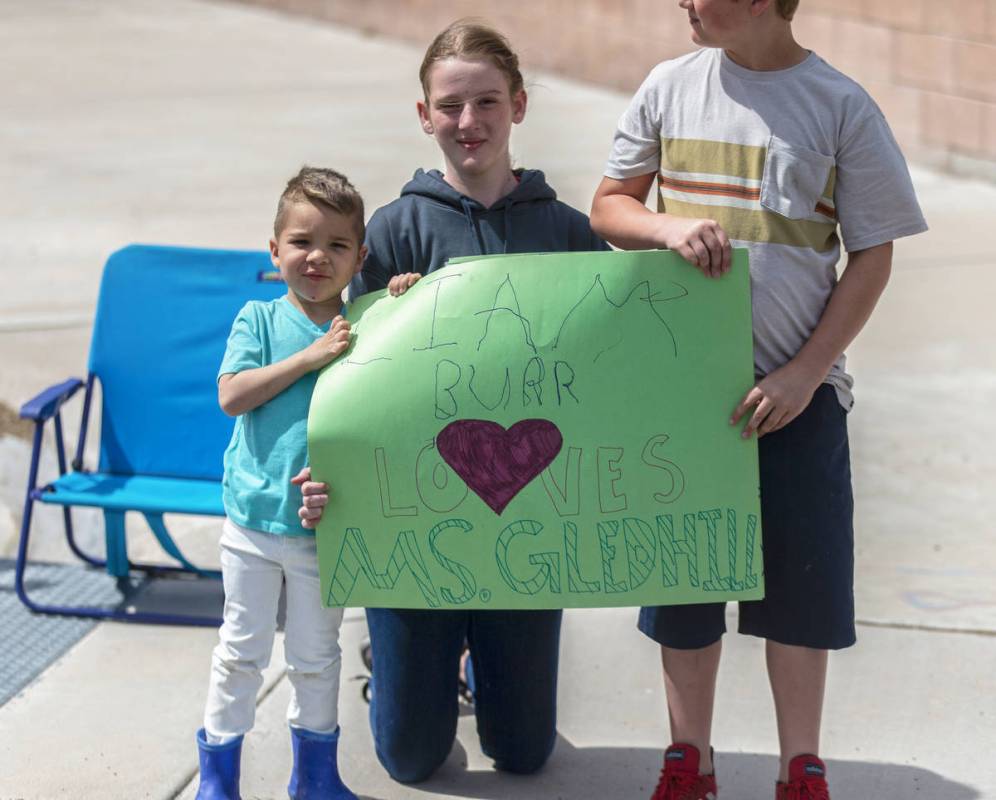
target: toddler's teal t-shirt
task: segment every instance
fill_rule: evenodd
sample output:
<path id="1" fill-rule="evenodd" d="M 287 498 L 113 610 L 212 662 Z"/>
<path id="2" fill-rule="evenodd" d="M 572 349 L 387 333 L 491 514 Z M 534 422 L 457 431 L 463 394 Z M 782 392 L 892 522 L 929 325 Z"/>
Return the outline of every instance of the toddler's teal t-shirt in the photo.
<path id="1" fill-rule="evenodd" d="M 228 518 L 247 528 L 285 535 L 314 535 L 301 525 L 297 512 L 301 496 L 289 482 L 308 462 L 307 439 L 307 417 L 317 375 L 317 371 L 307 374 L 268 402 L 236 418 L 232 439 L 224 455 L 223 501 Z M 239 311 L 231 330 L 218 376 L 269 365 L 286 359 L 309 345 L 329 329 L 330 325 L 316 326 L 284 296 L 270 302 L 250 301 Z"/>

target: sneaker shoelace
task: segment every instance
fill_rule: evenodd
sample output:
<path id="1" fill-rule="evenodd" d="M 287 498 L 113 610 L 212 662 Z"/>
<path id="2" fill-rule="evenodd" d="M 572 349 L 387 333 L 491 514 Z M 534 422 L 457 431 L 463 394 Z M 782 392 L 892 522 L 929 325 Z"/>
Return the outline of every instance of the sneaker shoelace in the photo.
<path id="1" fill-rule="evenodd" d="M 686 772 L 668 771 L 664 769 L 661 773 L 661 777 L 656 790 L 651 800 L 701 800 L 702 796 L 699 792 L 701 783 L 700 776 Z"/>
<path id="2" fill-rule="evenodd" d="M 786 796 L 786 800 L 830 800 L 830 797 L 825 779 L 820 777 L 803 777 L 789 785 L 788 792 Z"/>

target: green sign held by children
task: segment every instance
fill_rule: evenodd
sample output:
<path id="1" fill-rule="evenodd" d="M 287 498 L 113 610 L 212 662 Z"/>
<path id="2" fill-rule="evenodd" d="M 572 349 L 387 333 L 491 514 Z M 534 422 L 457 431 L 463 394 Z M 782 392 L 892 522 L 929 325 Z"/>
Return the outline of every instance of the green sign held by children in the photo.
<path id="1" fill-rule="evenodd" d="M 745 251 L 736 251 L 732 271 L 719 280 L 708 279 L 672 252 L 652 251 L 491 256 L 457 260 L 424 278 L 400 298 L 381 292 L 364 296 L 348 309 L 355 342 L 318 379 L 309 415 L 309 450 L 314 479 L 330 483 L 330 500 L 318 530 L 319 562 L 325 603 L 336 606 L 515 609 L 655 605 L 761 598 L 763 593 L 756 439 L 743 440 L 727 420 L 753 378 L 749 275 Z"/>

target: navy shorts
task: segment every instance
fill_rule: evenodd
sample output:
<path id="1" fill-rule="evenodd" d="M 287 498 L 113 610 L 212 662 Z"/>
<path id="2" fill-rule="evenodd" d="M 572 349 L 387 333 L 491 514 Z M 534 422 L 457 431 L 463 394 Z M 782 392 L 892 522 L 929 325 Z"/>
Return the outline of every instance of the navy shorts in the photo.
<path id="1" fill-rule="evenodd" d="M 821 384 L 808 407 L 787 426 L 758 439 L 765 599 L 739 603 L 739 631 L 785 644 L 822 649 L 840 649 L 855 643 L 853 584 L 853 509 L 846 416 L 831 385 Z M 716 643 L 726 631 L 725 602 L 641 608 L 638 629 L 662 645 L 678 649 L 697 649 Z"/>

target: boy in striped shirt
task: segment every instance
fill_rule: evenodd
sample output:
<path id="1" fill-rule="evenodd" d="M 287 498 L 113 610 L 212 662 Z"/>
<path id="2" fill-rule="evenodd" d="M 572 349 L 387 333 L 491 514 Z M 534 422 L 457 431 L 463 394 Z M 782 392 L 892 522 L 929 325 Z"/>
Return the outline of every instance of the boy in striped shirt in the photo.
<path id="1" fill-rule="evenodd" d="M 743 437 L 758 436 L 766 598 L 740 605 L 739 632 L 764 637 L 781 749 L 776 798 L 829 798 L 823 762 L 817 757 L 828 651 L 854 644 L 852 503 L 846 421 L 853 399 L 843 351 L 865 324 L 889 278 L 893 239 L 927 230 L 902 155 L 880 110 L 859 85 L 795 42 L 790 23 L 799 0 L 680 0 L 699 51 L 655 66 L 619 122 L 610 159 L 592 207 L 592 228 L 619 248 L 672 248 L 707 275 L 718 278 L 730 269 L 731 246 L 747 247 L 750 257 L 756 382 L 732 409 L 730 424 L 743 424 Z M 661 644 L 672 737 L 654 800 L 713 800 L 718 796 L 710 746 L 713 701 L 725 618 L 723 603 L 641 609 L 639 629 Z M 657 214 L 643 205 L 655 180 L 659 188 Z M 836 270 L 842 240 L 849 258 L 839 281 Z"/>

